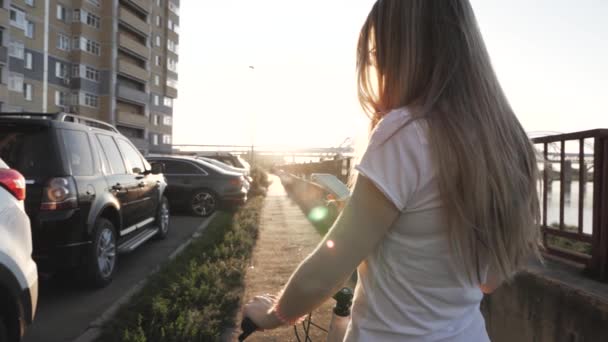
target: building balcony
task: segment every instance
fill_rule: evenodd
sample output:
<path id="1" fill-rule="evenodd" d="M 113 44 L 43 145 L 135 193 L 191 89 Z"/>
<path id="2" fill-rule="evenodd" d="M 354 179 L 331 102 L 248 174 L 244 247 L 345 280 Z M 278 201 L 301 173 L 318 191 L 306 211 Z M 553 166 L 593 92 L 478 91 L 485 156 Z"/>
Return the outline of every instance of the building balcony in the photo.
<path id="1" fill-rule="evenodd" d="M 130 12 L 120 7 L 119 12 L 119 16 L 120 22 L 130 27 L 139 32 L 145 36 L 148 36 L 149 26 L 146 22 Z"/>
<path id="2" fill-rule="evenodd" d="M 131 4 L 131 5 L 135 7 L 140 11 L 145 14 L 148 14 L 150 10 L 150 0 L 127 0 L 125 1 Z"/>
<path id="3" fill-rule="evenodd" d="M 119 60 L 118 69 L 119 73 L 123 74 L 130 77 L 146 82 L 149 80 L 149 75 L 148 71 L 136 65 L 129 62 L 123 60 Z"/>
<path id="4" fill-rule="evenodd" d="M 134 39 L 131 38 L 125 34 L 119 32 L 119 46 L 124 49 L 146 60 L 148 59 L 149 53 L 149 49 L 143 44 Z"/>
<path id="5" fill-rule="evenodd" d="M 7 9 L 3 8 L 0 5 L 0 22 L 3 23 L 7 23 L 7 25 L 10 21 L 9 15 L 9 11 Z M 0 3 L 2 3 L 1 1 Z"/>
<path id="6" fill-rule="evenodd" d="M 6 102 L 8 99 L 8 86 L 0 83 L 0 102 Z"/>
<path id="7" fill-rule="evenodd" d="M 117 96 L 122 99 L 132 103 L 142 104 L 145 105 L 149 104 L 149 96 L 145 92 L 135 89 L 129 87 L 124 85 L 118 85 L 118 89 Z"/>
<path id="8" fill-rule="evenodd" d="M 117 114 L 117 121 L 121 124 L 145 128 L 147 126 L 148 122 L 148 118 L 145 116 L 140 114 L 125 112 L 120 112 L 120 110 Z"/>
<path id="9" fill-rule="evenodd" d="M 170 98 L 174 99 L 178 97 L 178 91 L 177 89 L 170 86 L 166 86 L 165 88 L 165 92 L 166 96 L 170 97 Z"/>
<path id="10" fill-rule="evenodd" d="M 0 63 L 2 63 L 4 64 L 8 62 L 8 51 L 7 47 L 4 46 L 0 46 Z M 1 13 L 1 9 L 0 11 Z"/>

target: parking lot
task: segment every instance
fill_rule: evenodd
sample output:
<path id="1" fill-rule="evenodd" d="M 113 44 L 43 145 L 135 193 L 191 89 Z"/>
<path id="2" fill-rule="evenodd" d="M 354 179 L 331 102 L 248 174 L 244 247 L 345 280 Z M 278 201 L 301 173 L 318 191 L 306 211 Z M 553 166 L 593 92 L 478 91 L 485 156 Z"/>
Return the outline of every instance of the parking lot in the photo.
<path id="1" fill-rule="evenodd" d="M 29 342 L 55 342 L 72 341 L 79 336 L 89 327 L 90 323 L 94 321 L 136 284 L 143 279 L 160 264 L 168 258 L 179 246 L 185 242 L 201 227 L 206 223 L 208 219 L 180 216 L 172 216 L 168 239 L 162 241 L 154 240 L 149 241 L 130 254 L 121 255 L 118 260 L 118 268 L 113 281 L 108 287 L 98 290 L 84 289 L 66 276 L 57 275 L 52 277 L 41 276 L 40 283 L 40 295 L 36 319 L 27 332 L 24 341 Z"/>

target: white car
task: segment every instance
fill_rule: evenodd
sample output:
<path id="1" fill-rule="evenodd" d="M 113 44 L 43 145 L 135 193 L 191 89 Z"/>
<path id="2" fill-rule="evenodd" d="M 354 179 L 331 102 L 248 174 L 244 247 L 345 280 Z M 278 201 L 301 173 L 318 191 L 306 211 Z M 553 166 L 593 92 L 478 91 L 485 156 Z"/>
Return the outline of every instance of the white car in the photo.
<path id="1" fill-rule="evenodd" d="M 38 280 L 37 265 L 32 259 L 32 242 L 30 222 L 24 210 L 24 204 L 26 184 L 22 175 L 16 171 L 10 169 L 0 158 L 0 303 L 0 341 L 19 341 L 24 334 L 26 327 L 34 320 L 38 297 Z"/>

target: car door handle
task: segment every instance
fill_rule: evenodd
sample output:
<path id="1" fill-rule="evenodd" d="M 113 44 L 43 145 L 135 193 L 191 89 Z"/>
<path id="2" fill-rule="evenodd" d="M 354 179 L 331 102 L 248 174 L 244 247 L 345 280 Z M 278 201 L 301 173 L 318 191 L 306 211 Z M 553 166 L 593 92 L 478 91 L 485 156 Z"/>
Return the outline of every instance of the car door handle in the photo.
<path id="1" fill-rule="evenodd" d="M 118 183 L 116 185 L 112 186 L 112 190 L 119 191 L 123 190 L 124 189 L 122 185 Z"/>
<path id="2" fill-rule="evenodd" d="M 138 185 L 138 187 L 142 188 L 145 187 L 145 182 L 141 181 L 143 182 L 139 182 Z"/>

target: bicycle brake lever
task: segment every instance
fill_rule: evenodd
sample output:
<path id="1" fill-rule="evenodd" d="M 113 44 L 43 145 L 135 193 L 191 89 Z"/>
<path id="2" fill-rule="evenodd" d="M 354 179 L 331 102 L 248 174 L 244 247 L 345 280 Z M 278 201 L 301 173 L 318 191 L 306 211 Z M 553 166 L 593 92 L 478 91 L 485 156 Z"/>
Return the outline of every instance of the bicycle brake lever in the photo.
<path id="1" fill-rule="evenodd" d="M 239 341 L 243 341 L 252 334 L 259 329 L 258 328 L 257 325 L 249 318 L 247 317 L 242 320 L 241 325 L 241 329 L 243 332 L 238 338 Z"/>

